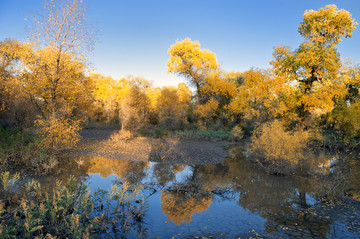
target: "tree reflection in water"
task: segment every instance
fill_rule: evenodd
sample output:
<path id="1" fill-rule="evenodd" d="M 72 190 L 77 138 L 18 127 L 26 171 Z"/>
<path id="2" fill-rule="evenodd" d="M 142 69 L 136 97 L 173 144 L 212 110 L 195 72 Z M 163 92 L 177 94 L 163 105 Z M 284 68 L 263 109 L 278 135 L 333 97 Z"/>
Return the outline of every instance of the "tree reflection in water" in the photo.
<path id="1" fill-rule="evenodd" d="M 178 225 L 185 223 L 190 223 L 194 214 L 196 213 L 200 213 L 208 209 L 213 199 L 212 195 L 208 191 L 204 191 L 196 187 L 195 185 L 177 184 L 167 189 L 161 190 L 161 209 L 163 213 L 167 216 L 168 220 L 172 221 Z"/>
<path id="2" fill-rule="evenodd" d="M 298 177 L 293 176 L 283 177 L 270 175 L 260 170 L 252 163 L 248 162 L 245 158 L 245 148 L 234 148 L 228 151 L 230 155 L 228 159 L 222 163 L 215 165 L 198 165 L 192 166 L 192 173 L 184 183 L 174 185 L 169 189 L 162 190 L 161 201 L 162 199 L 162 212 L 172 221 L 178 224 L 191 221 L 192 215 L 208 209 L 214 198 L 219 196 L 218 191 L 229 194 L 237 193 L 237 204 L 252 213 L 268 219 L 264 226 L 267 233 L 271 234 L 280 232 L 290 237 L 306 236 L 313 237 L 325 237 L 330 231 L 335 219 L 327 216 L 318 216 L 318 209 L 313 209 L 312 206 L 315 201 L 311 196 L 315 197 L 321 196 L 318 190 L 321 183 L 317 177 Z M 307 201 L 311 198 L 311 202 Z"/>
<path id="3" fill-rule="evenodd" d="M 182 172 L 186 167 L 186 165 L 180 164 L 159 163 L 158 163 L 157 162 L 154 166 L 153 170 L 153 174 L 155 177 L 159 185 L 163 186 L 171 182 L 175 181 L 176 174 Z"/>
<path id="4" fill-rule="evenodd" d="M 110 175 L 115 175 L 128 182 L 128 183 L 137 185 L 142 181 L 147 174 L 146 170 L 148 170 L 151 162 L 145 161 L 130 161 L 114 159 L 110 159 L 102 157 L 91 156 L 87 158 L 88 172 L 90 174 L 100 174 L 103 178 L 107 178 Z"/>
<path id="5" fill-rule="evenodd" d="M 228 152 L 229 156 L 227 160 L 219 164 L 189 165 L 166 163 L 166 158 L 159 163 L 155 163 L 147 161 L 128 161 L 95 157 L 88 157 L 87 172 L 91 174 L 99 174 L 103 177 L 115 174 L 121 180 L 126 181 L 132 184 L 144 183 L 146 197 L 158 197 L 161 201 L 161 211 L 167 217 L 168 221 L 174 222 L 178 226 L 191 223 L 195 214 L 199 214 L 211 208 L 211 204 L 215 201 L 226 201 L 235 202 L 239 206 L 252 214 L 260 216 L 266 220 L 263 226 L 263 232 L 269 235 L 279 235 L 287 237 L 326 237 L 333 233 L 332 225 L 338 221 L 337 217 L 329 216 L 321 212 L 323 205 L 314 199 L 322 195 L 320 188 L 325 184 L 317 177 L 311 177 L 289 176 L 283 177 L 268 174 L 246 159 L 247 146 L 230 148 Z M 344 177 L 345 186 L 337 188 L 341 194 L 350 187 L 352 195 L 356 196 L 359 191 L 359 170 L 355 173 L 353 169 L 358 169 L 360 164 L 356 163 L 350 167 L 343 167 L 345 178 Z M 177 177 L 180 173 L 187 177 Z"/>

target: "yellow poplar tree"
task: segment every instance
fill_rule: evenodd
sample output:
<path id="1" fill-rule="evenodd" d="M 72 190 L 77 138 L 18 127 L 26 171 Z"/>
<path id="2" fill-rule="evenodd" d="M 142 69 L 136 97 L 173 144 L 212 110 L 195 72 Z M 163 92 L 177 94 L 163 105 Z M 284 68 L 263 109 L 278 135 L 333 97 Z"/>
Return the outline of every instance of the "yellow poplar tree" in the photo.
<path id="1" fill-rule="evenodd" d="M 135 77 L 129 76 L 128 79 L 130 87 L 129 91 L 121 101 L 120 114 L 120 118 L 122 126 L 122 129 L 131 130 L 135 130 L 139 129 L 145 126 L 149 122 L 149 118 L 151 110 L 151 102 L 147 94 L 146 95 L 147 90 L 151 88 L 151 83 L 144 78 L 140 77 Z"/>
<path id="2" fill-rule="evenodd" d="M 349 140 L 352 140 L 354 137 L 357 145 L 359 141 L 355 138 L 360 136 L 360 94 L 359 96 L 360 88 L 360 66 L 344 65 L 341 70 L 340 77 L 347 83 L 347 87 L 348 91 L 344 97 L 337 100 L 336 105 L 327 120 L 329 126 L 336 130 L 340 130 L 344 135 L 345 140 L 352 144 L 354 143 Z"/>
<path id="3" fill-rule="evenodd" d="M 27 60 L 32 56 L 31 45 L 22 43 L 12 39 L 6 39 L 0 43 L 0 117 L 3 124 L 9 126 L 15 126 L 19 128 L 25 128 L 31 126 L 36 110 L 30 101 L 27 95 L 26 96 L 22 90 L 23 86 L 21 79 L 21 75 L 24 70 L 23 60 Z"/>
<path id="4" fill-rule="evenodd" d="M 217 73 L 213 73 L 209 74 L 204 85 L 200 90 L 202 95 L 203 95 L 206 100 L 212 98 L 218 102 L 219 103 L 220 111 L 224 109 L 223 108 L 228 106 L 232 99 L 238 94 L 236 86 L 233 82 L 228 81 L 228 80 L 223 78 L 222 74 L 215 72 Z"/>
<path id="5" fill-rule="evenodd" d="M 340 56 L 335 47 L 335 46 L 341 42 L 341 38 L 351 37 L 354 30 L 357 25 L 350 13 L 344 10 L 340 10 L 334 5 L 328 5 L 316 11 L 312 10 L 304 12 L 303 22 L 300 24 L 299 33 L 306 39 L 294 52 L 287 47 L 281 46 L 274 48 L 274 61 L 271 62 L 277 74 L 283 76 L 288 80 L 298 87 L 302 94 L 298 100 L 302 104 L 299 110 L 300 117 L 304 119 L 308 117 L 311 110 L 318 108 L 326 112 L 331 111 L 334 105 L 333 98 L 341 96 L 344 92 L 344 85 L 338 79 L 338 72 L 341 66 L 340 61 Z"/>
<path id="6" fill-rule="evenodd" d="M 182 128 L 187 122 L 186 115 L 187 117 L 187 111 L 191 98 L 191 92 L 184 83 L 178 85 L 178 87 L 162 87 L 160 95 L 157 100 L 157 107 L 158 111 L 159 123 L 167 128 L 176 129 Z"/>
<path id="7" fill-rule="evenodd" d="M 19 42 L 13 39 L 8 39 L 0 42 L 0 97 L 1 95 L 0 102 L 0 111 L 4 110 L 8 107 L 6 104 L 6 100 L 12 93 L 12 86 L 17 84 L 15 83 L 17 76 L 20 72 L 22 68 L 19 68 L 19 63 L 24 56 L 28 51 L 29 45 Z"/>
<path id="8" fill-rule="evenodd" d="M 94 83 L 94 87 L 93 94 L 94 98 L 93 107 L 91 114 L 91 119 L 98 121 L 103 121 L 110 122 L 119 123 L 120 119 L 119 117 L 121 105 L 121 102 L 125 99 L 126 95 L 130 92 L 130 85 L 129 81 L 124 78 L 119 80 L 115 80 L 111 77 L 105 77 L 100 74 L 91 74 L 90 78 Z"/>
<path id="9" fill-rule="evenodd" d="M 34 76 L 29 73 L 26 79 L 29 83 L 27 89 L 29 94 L 33 93 L 36 97 L 40 96 L 43 102 L 38 105 L 41 110 L 42 119 L 38 120 L 38 125 L 42 134 L 50 139 L 45 141 L 51 141 L 51 136 L 57 133 L 48 130 L 59 130 L 63 127 L 54 127 L 50 124 L 64 122 L 63 126 L 74 124 L 73 131 L 68 134 L 77 136 L 76 131 L 80 122 L 78 119 L 73 118 L 74 104 L 63 104 L 78 100 L 72 89 L 75 83 L 80 80 L 79 73 L 85 69 L 84 60 L 85 53 L 93 47 L 94 43 L 94 34 L 92 28 L 87 24 L 86 17 L 86 8 L 85 3 L 81 0 L 46 0 L 42 11 L 33 16 L 28 27 L 29 37 L 33 46 L 36 50 L 36 61 L 29 63 L 36 72 Z M 64 141 L 69 141 L 68 147 L 74 144 L 64 136 L 64 140 L 61 145 L 65 147 Z M 36 75 L 42 77 L 37 80 L 34 77 Z M 51 146 L 56 149 L 56 144 Z"/>
<path id="10" fill-rule="evenodd" d="M 270 70 L 252 69 L 241 74 L 242 84 L 238 88 L 238 93 L 231 103 L 230 107 L 232 112 L 238 115 L 242 115 L 246 119 L 256 120 L 258 122 L 268 120 L 273 117 L 278 113 L 282 111 L 283 97 L 286 86 L 287 88 L 284 78 L 275 76 Z"/>
<path id="11" fill-rule="evenodd" d="M 167 63 L 168 68 L 168 72 L 175 73 L 179 75 L 184 77 L 189 80 L 190 84 L 196 88 L 197 97 L 201 98 L 201 93 L 200 89 L 206 82 L 207 75 L 212 72 L 216 72 L 220 69 L 220 65 L 217 61 L 216 55 L 210 51 L 206 49 L 201 49 L 199 41 L 193 41 L 186 37 L 183 41 L 178 41 L 173 45 L 172 45 L 168 51 L 170 57 Z"/>

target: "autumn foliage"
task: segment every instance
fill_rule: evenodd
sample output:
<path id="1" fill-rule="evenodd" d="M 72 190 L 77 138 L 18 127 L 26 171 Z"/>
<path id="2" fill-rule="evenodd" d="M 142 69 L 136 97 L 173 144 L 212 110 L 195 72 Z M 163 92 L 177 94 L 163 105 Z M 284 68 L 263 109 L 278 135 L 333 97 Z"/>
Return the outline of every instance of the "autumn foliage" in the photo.
<path id="1" fill-rule="evenodd" d="M 253 155 L 259 158 L 258 162 L 269 168 L 274 173 L 285 173 L 292 170 L 294 168 L 298 167 L 305 158 L 304 153 L 309 142 L 310 135 L 307 131 L 299 130 L 292 132 L 286 131 L 286 130 L 280 121 L 276 120 L 272 122 L 267 122 L 256 129 L 251 139 L 252 143 L 251 148 Z"/>
<path id="2" fill-rule="evenodd" d="M 343 142 L 339 147 L 356 147 L 359 139 L 360 125 L 360 103 L 359 99 L 360 69 L 356 64 L 344 64 L 336 47 L 343 38 L 351 37 L 357 25 L 350 13 L 333 5 L 329 5 L 317 10 L 306 11 L 298 30 L 304 41 L 295 49 L 281 45 L 274 48 L 270 69 L 253 68 L 243 72 L 226 72 L 222 70 L 215 53 L 201 47 L 200 43 L 187 38 L 175 42 L 168 50 L 169 58 L 167 62 L 168 72 L 184 77 L 188 84 L 182 83 L 177 86 L 152 87 L 152 82 L 137 76 L 129 76 L 119 79 L 95 73 L 89 73 L 87 68 L 86 53 L 93 45 L 93 30 L 86 24 L 85 7 L 82 1 L 70 0 L 63 4 L 56 1 L 48 1 L 42 14 L 32 19 L 30 26 L 30 43 L 24 43 L 11 39 L 0 41 L 0 124 L 6 127 L 33 128 L 42 136 L 44 146 L 56 149 L 62 149 L 74 145 L 79 139 L 79 131 L 83 125 L 110 125 L 120 130 L 118 138 L 123 138 L 121 134 L 135 136 L 139 133 L 154 132 L 174 132 L 179 136 L 181 131 L 186 132 L 200 130 L 222 130 L 233 134 L 232 140 L 240 140 L 244 137 L 253 135 L 251 139 L 253 152 L 264 164 L 297 165 L 303 158 L 301 151 L 305 149 L 312 131 L 343 140 L 324 142 L 327 144 Z M 44 23 L 41 19 L 47 19 L 49 23 Z M 72 31 L 63 31 L 66 27 Z"/>

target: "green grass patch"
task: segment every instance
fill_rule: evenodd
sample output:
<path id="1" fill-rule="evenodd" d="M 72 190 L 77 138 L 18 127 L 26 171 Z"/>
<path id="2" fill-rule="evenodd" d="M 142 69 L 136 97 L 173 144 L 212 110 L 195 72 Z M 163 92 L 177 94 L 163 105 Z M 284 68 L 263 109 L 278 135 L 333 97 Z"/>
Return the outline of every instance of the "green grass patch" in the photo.
<path id="1" fill-rule="evenodd" d="M 195 139 L 202 140 L 221 141 L 227 141 L 232 140 L 233 136 L 228 130 L 223 129 L 219 129 L 215 130 L 210 129 L 208 130 L 191 130 L 177 131 L 175 132 L 175 136 L 181 139 Z"/>
<path id="2" fill-rule="evenodd" d="M 138 133 L 140 136 L 153 137 L 159 138 L 162 137 L 167 136 L 169 133 L 168 129 L 161 127 L 158 127 L 154 128 L 140 129 Z"/>

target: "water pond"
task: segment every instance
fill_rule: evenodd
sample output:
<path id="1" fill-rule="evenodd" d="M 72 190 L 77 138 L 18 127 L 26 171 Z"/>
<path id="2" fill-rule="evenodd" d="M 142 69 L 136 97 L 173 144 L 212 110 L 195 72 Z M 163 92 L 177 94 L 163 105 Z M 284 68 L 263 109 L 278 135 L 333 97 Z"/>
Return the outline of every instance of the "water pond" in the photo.
<path id="1" fill-rule="evenodd" d="M 165 162 L 135 161 L 130 161 L 83 155 L 77 160 L 82 167 L 64 168 L 61 176 L 50 176 L 38 179 L 49 184 L 59 178 L 72 174 L 88 183 L 92 193 L 98 188 L 108 189 L 111 184 L 126 181 L 130 184 L 144 184 L 143 192 L 147 202 L 147 210 L 142 227 L 149 238 L 192 238 L 197 236 L 207 238 L 241 238 L 254 237 L 277 238 L 360 238 L 360 209 L 356 194 L 360 188 L 360 162 L 352 157 L 348 157 L 345 164 L 338 170 L 342 170 L 342 177 L 317 177 L 281 176 L 269 175 L 247 160 L 247 147 L 244 143 L 228 148 L 228 156 L 226 160 L 218 164 L 200 164 L 196 165 L 170 164 Z M 332 190 L 340 195 L 351 194 L 354 198 L 343 198 L 333 203 L 325 203 L 318 200 L 323 190 Z M 136 230 L 128 237 L 136 237 Z"/>

